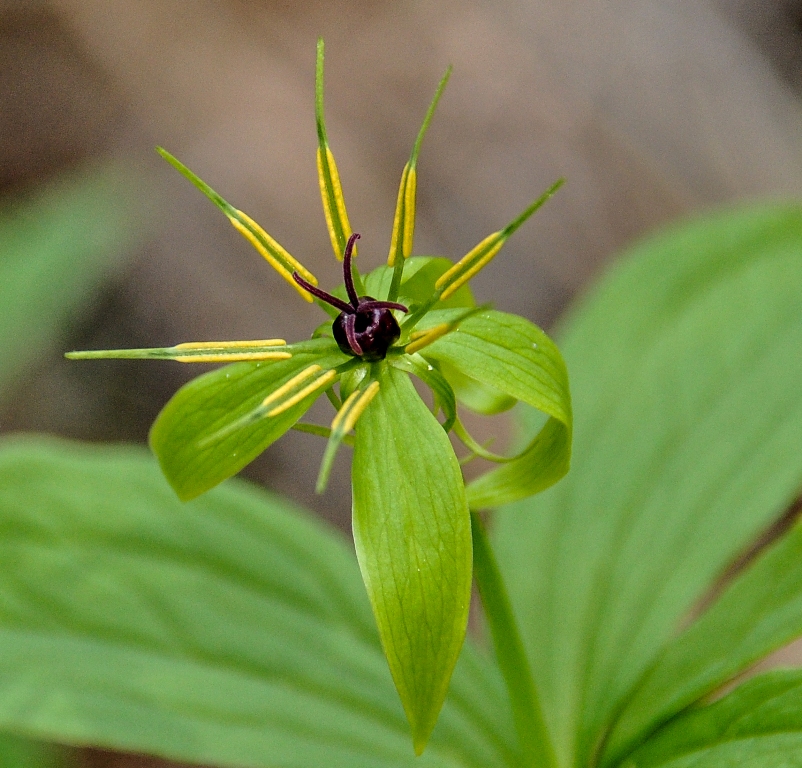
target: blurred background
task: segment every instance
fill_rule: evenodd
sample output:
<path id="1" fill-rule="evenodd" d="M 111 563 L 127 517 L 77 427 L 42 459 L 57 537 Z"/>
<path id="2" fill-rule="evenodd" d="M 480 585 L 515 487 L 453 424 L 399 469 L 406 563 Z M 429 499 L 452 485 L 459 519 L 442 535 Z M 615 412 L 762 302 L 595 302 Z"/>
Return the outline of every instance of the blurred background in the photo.
<path id="1" fill-rule="evenodd" d="M 146 442 L 149 425 L 172 393 L 201 367 L 126 361 L 71 363 L 61 357 L 68 349 L 166 346 L 185 341 L 307 336 L 323 317 L 285 284 L 200 194 L 153 152 L 155 144 L 166 147 L 239 208 L 248 212 L 331 289 L 341 280 L 326 233 L 316 181 L 313 100 L 315 40 L 326 40 L 326 109 L 330 142 L 337 158 L 352 225 L 361 235 L 359 264 L 365 271 L 386 260 L 398 179 L 434 89 L 448 63 L 455 70 L 419 158 L 417 253 L 459 257 L 487 234 L 503 226 L 560 175 L 568 179 L 560 193 L 508 243 L 502 256 L 473 282 L 477 297 L 552 329 L 566 306 L 620 249 L 655 227 L 702 210 L 750 199 L 797 197 L 802 191 L 802 0 L 507 0 L 274 2 L 253 0 L 54 0 L 47 2 L 0 0 L 0 432 L 34 429 L 85 440 Z M 347 531 L 350 509 L 347 454 L 324 497 L 313 491 L 323 440 L 291 432 L 243 474 L 310 507 Z M 74 758 L 84 766 L 157 766 L 165 763 L 87 750 Z"/>

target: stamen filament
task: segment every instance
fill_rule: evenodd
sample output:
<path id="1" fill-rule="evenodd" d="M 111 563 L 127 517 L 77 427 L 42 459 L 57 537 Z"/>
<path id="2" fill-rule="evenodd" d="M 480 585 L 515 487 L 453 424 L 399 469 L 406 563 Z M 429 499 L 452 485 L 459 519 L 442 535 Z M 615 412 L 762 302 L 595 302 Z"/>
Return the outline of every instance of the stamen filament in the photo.
<path id="1" fill-rule="evenodd" d="M 423 139 L 431 121 L 438 103 L 450 76 L 452 68 L 449 66 L 439 84 L 425 116 L 423 123 L 416 138 L 410 158 L 403 170 L 398 193 L 391 239 L 390 249 L 387 264 L 394 269 L 389 291 L 387 297 L 392 302 L 398 297 L 405 261 L 411 254 L 413 250 L 416 215 L 416 191 L 417 181 L 416 164 Z"/>
<path id="2" fill-rule="evenodd" d="M 253 246 L 278 273 L 297 290 L 306 301 L 312 303 L 312 296 L 295 282 L 292 274 L 298 272 L 309 284 L 317 285 L 317 278 L 293 257 L 259 225 L 243 212 L 235 209 L 234 215 L 228 214 L 229 221 Z"/>
<path id="3" fill-rule="evenodd" d="M 564 183 L 564 179 L 559 179 L 526 209 L 503 229 L 490 235 L 484 239 L 436 281 L 435 287 L 440 293 L 439 299 L 445 300 L 473 277 L 493 259 L 510 236 L 550 198 L 559 188 Z"/>
<path id="4" fill-rule="evenodd" d="M 351 443 L 352 441 L 347 434 L 353 429 L 358 419 L 378 391 L 379 383 L 374 381 L 364 390 L 356 390 L 350 394 L 336 414 L 332 422 L 328 441 L 321 464 L 316 485 L 316 493 L 323 493 L 327 485 L 333 463 L 339 447 L 342 442 Z"/>
<path id="5" fill-rule="evenodd" d="M 499 251 L 506 240 L 502 231 L 491 234 L 482 241 L 436 281 L 435 288 L 441 291 L 440 299 L 445 300 L 489 263 Z"/>

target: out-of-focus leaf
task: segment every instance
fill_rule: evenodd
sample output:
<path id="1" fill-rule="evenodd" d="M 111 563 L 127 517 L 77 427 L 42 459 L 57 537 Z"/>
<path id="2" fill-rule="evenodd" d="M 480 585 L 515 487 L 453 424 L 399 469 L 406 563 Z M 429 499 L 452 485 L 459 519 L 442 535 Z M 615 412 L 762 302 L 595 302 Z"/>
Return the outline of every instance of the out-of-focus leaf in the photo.
<path id="1" fill-rule="evenodd" d="M 576 426 L 572 473 L 553 490 L 499 514 L 495 529 L 498 556 L 520 623 L 549 721 L 564 764 L 584 763 L 594 751 L 602 734 L 692 605 L 758 533 L 787 508 L 802 483 L 802 213 L 798 208 L 777 206 L 726 213 L 671 230 L 643 244 L 614 268 L 579 308 L 566 329 L 561 346 L 570 371 Z"/>
<path id="2" fill-rule="evenodd" d="M 447 365 L 487 386 L 536 408 L 550 417 L 540 432 L 519 457 L 479 477 L 468 485 L 468 500 L 473 509 L 512 502 L 543 490 L 564 476 L 570 464 L 572 419 L 567 373 L 559 350 L 542 330 L 524 318 L 492 310 L 482 310 L 463 319 L 456 329 L 420 350 L 424 357 Z M 457 317 L 455 309 L 430 312 L 421 323 L 422 329 L 434 327 Z"/>
<path id="3" fill-rule="evenodd" d="M 65 764 L 61 750 L 53 746 L 12 735 L 3 733 L 0 736 L 0 768 L 64 768 Z"/>
<path id="4" fill-rule="evenodd" d="M 117 166 L 107 166 L 66 177 L 28 200 L 0 210 L 0 397 L 33 361 L 63 335 L 65 326 L 132 247 L 135 238 L 148 233 L 146 210 L 141 201 L 143 181 Z"/>
<path id="5" fill-rule="evenodd" d="M 711 705 L 690 710 L 659 731 L 624 763 L 625 768 L 692 768 L 791 768 L 799 765 L 802 758 L 802 672 L 798 670 L 783 670 L 762 675 L 744 684 L 727 696 Z"/>
<path id="6" fill-rule="evenodd" d="M 497 670 L 467 647 L 454 675 L 449 697 L 426 755 L 414 758 L 408 727 L 384 659 L 353 552 L 319 523 L 274 497 L 234 480 L 185 505 L 177 500 L 150 457 L 138 449 L 89 447 L 52 440 L 10 440 L 0 446 L 0 711 L 0 727 L 68 744 L 93 744 L 129 751 L 147 752 L 192 763 L 267 768 L 401 768 L 515 766 L 515 734 Z"/>
<path id="7" fill-rule="evenodd" d="M 376 367 L 380 390 L 357 423 L 353 467 L 353 527 L 357 555 L 392 675 L 409 720 L 416 752 L 422 752 L 437 720 L 465 634 L 470 600 L 472 555 L 470 519 L 460 469 L 446 433 L 421 400 L 407 374 L 383 363 Z"/>
<path id="8" fill-rule="evenodd" d="M 641 740 L 643 736 L 695 701 L 715 690 L 764 656 L 802 634 L 802 527 L 796 527 L 757 561 L 731 585 L 713 607 L 685 632 L 670 644 L 643 680 L 618 719 L 605 751 L 606 763 L 613 764 Z M 798 712 L 802 719 L 802 700 Z"/>
<path id="9" fill-rule="evenodd" d="M 331 339 L 318 339 L 287 346 L 294 356 L 290 359 L 271 362 L 236 363 L 200 376 L 183 386 L 167 404 L 153 424 L 150 434 L 150 443 L 168 480 L 182 500 L 193 499 L 239 471 L 288 430 L 308 409 L 322 390 L 314 391 L 291 407 L 275 416 L 264 415 L 254 420 L 247 419 L 270 394 L 312 365 L 319 365 L 322 373 L 347 360 Z M 309 384 L 314 380 L 311 376 L 304 384 Z"/>

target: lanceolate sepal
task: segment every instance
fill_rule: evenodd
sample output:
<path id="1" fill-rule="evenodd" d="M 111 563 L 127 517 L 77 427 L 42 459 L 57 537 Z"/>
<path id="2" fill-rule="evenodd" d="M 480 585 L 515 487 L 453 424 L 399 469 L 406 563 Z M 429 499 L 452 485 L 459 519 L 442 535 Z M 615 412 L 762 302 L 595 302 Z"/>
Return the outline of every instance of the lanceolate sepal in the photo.
<path id="1" fill-rule="evenodd" d="M 376 365 L 379 391 L 362 416 L 357 427 L 353 464 L 353 527 L 357 554 L 392 675 L 411 725 L 415 752 L 421 754 L 435 724 L 464 638 L 470 600 L 472 557 L 470 518 L 460 469 L 446 434 L 418 396 L 408 376 L 385 362 Z"/>

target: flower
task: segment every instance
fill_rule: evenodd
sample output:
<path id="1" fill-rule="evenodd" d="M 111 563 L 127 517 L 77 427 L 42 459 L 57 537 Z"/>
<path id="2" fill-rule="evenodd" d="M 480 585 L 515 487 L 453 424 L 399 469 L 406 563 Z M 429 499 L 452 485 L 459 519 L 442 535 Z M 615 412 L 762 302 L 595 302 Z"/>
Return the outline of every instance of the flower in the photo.
<path id="1" fill-rule="evenodd" d="M 335 256 L 343 261 L 344 285 L 330 294 L 318 287 L 317 278 L 248 216 L 235 208 L 163 148 L 157 151 L 223 211 L 234 226 L 306 301 L 316 301 L 331 317 L 309 340 L 288 344 L 283 339 L 184 343 L 168 348 L 68 352 L 69 359 L 144 358 L 231 364 L 190 381 L 169 401 L 153 425 L 149 441 L 170 484 L 187 501 L 236 473 L 290 428 L 322 435 L 328 439 L 317 485 L 323 491 L 340 444 L 352 444 L 353 527 L 357 556 L 391 672 L 412 729 L 415 751 L 421 753 L 436 722 L 465 633 L 471 591 L 472 551 L 469 508 L 494 506 L 532 495 L 557 481 L 568 469 L 571 439 L 571 412 L 566 369 L 557 348 L 543 332 L 527 320 L 475 304 L 468 282 L 495 257 L 506 241 L 561 185 L 558 181 L 506 227 L 488 236 L 455 264 L 442 257 L 412 256 L 415 221 L 417 159 L 425 133 L 450 75 L 450 67 L 438 87 L 401 177 L 388 261 L 363 276 L 355 266 L 357 235 L 350 228 L 336 163 L 328 142 L 323 113 L 323 43 L 319 40 L 316 73 L 317 164 L 324 212 Z M 484 414 L 506 410 L 518 400 L 543 412 L 548 420 L 529 445 L 515 457 L 496 456 L 471 438 L 459 419 L 457 403 Z M 469 448 L 465 460 L 479 456 L 499 465 L 466 486 L 448 433 L 452 431 Z M 329 427 L 299 421 L 321 394 L 328 396 L 336 412 Z M 431 388 L 434 408 L 427 407 L 410 381 L 410 373 Z"/>

